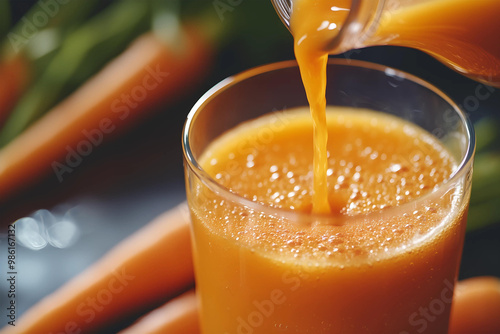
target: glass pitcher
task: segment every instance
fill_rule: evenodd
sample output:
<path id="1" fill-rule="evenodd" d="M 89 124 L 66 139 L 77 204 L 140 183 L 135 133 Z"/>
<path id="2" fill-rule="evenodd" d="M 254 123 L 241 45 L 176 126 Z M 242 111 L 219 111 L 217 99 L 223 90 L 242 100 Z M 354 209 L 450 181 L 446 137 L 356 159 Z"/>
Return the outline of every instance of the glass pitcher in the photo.
<path id="1" fill-rule="evenodd" d="M 331 54 L 339 54 L 349 50 L 378 45 L 391 45 L 409 47 L 424 51 L 458 72 L 473 79 L 500 88 L 500 0 L 272 0 L 277 12 L 286 26 L 290 29 L 290 23 L 293 18 L 293 7 L 299 2 L 308 1 L 321 10 L 315 12 L 313 19 L 318 22 L 318 30 L 322 29 L 325 41 L 324 50 Z M 343 22 L 338 22 L 339 17 L 336 11 L 341 10 L 343 5 L 348 14 L 342 17 Z M 333 26 L 337 29 L 323 29 Z"/>

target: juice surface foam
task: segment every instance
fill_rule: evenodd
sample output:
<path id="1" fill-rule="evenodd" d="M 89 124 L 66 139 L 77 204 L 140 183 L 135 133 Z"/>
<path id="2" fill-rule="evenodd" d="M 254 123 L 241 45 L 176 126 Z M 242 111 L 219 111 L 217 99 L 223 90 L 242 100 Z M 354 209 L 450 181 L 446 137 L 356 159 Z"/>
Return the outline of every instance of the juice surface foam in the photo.
<path id="1" fill-rule="evenodd" d="M 328 108 L 327 115 L 329 137 L 328 150 L 328 201 L 333 211 L 329 217 L 340 225 L 311 223 L 306 227 L 288 222 L 271 214 L 255 212 L 223 200 L 207 201 L 204 210 L 207 216 L 198 218 L 214 233 L 223 237 L 234 238 L 246 246 L 283 260 L 292 255 L 295 261 L 302 259 L 316 263 L 326 261 L 333 263 L 346 256 L 363 261 L 389 255 L 398 249 L 410 247 L 429 233 L 434 233 L 445 220 L 458 220 L 462 210 L 453 210 L 453 193 L 429 201 L 409 214 L 383 214 L 391 207 L 397 207 L 424 195 L 449 178 L 456 166 L 454 159 L 444 147 L 432 136 L 416 126 L 392 116 L 365 110 Z M 245 123 L 223 135 L 208 148 L 199 162 L 209 175 L 231 192 L 267 207 L 311 214 L 313 201 L 312 120 L 306 108 L 278 114 L 273 114 Z M 446 217 L 453 211 L 456 217 Z"/>

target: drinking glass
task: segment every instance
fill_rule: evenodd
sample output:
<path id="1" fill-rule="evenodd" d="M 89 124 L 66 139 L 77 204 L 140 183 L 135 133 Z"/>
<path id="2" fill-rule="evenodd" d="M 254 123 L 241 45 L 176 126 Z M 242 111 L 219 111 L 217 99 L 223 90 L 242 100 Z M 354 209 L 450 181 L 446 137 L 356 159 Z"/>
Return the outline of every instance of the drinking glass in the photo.
<path id="1" fill-rule="evenodd" d="M 405 204 L 357 216 L 333 216 L 309 214 L 267 206 L 242 197 L 222 186 L 200 166 L 200 158 L 211 144 L 222 134 L 247 121 L 269 114 L 275 127 L 286 126 L 286 110 L 308 105 L 298 67 L 294 61 L 281 62 L 252 69 L 226 79 L 207 92 L 196 104 L 188 115 L 183 134 L 187 197 L 192 219 L 192 232 L 197 293 L 200 305 L 201 328 L 204 334 L 263 333 L 385 333 L 407 334 L 414 333 L 447 333 L 451 302 L 462 252 L 470 192 L 475 140 L 472 125 L 460 108 L 437 88 L 414 76 L 385 66 L 352 60 L 330 59 L 328 66 L 327 102 L 329 106 L 369 109 L 396 116 L 419 126 L 431 134 L 445 146 L 458 163 L 450 177 L 431 191 Z M 259 240 L 264 232 L 255 227 L 264 220 L 283 228 L 303 229 L 305 236 L 309 229 L 320 226 L 336 237 L 306 255 L 294 254 L 294 239 L 281 248 L 263 247 Z M 362 249 L 356 246 L 356 239 L 348 235 L 354 230 L 373 235 L 388 233 L 392 241 L 384 248 L 382 239 Z M 257 135 L 258 144 L 266 146 L 270 128 Z M 405 226 L 423 223 L 428 228 L 414 229 L 411 235 L 404 234 Z M 251 233 L 253 238 L 241 238 L 232 229 L 236 224 L 245 228 L 238 233 Z M 392 231 L 383 231 L 388 225 L 380 222 L 394 222 Z M 328 249 L 332 254 L 331 261 L 323 255 Z M 420 148 L 416 147 L 413 156 L 418 156 Z M 236 165 L 233 173 L 239 173 Z"/>

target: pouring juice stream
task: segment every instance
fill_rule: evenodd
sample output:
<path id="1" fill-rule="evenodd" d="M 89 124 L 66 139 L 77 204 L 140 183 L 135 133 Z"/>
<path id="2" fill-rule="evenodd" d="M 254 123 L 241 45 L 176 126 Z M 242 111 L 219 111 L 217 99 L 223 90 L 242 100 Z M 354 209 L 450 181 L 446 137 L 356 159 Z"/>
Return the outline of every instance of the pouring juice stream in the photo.
<path id="1" fill-rule="evenodd" d="M 496 32 L 500 32 L 498 21 L 500 14 L 500 1 L 496 0 L 407 0 L 387 1 L 388 10 L 384 11 L 366 31 L 353 36 L 350 41 L 341 42 L 331 50 L 326 46 L 340 34 L 355 1 L 349 0 L 292 0 L 293 5 L 290 22 L 290 28 L 294 37 L 294 49 L 309 102 L 314 125 L 314 192 L 313 211 L 317 213 L 329 213 L 329 206 L 326 200 L 328 192 L 326 180 L 327 160 L 326 143 L 328 139 L 324 117 L 326 102 L 324 97 L 326 88 L 326 66 L 329 53 L 339 53 L 351 48 L 377 44 L 387 44 L 411 47 L 427 52 L 456 70 L 474 79 L 492 84 L 500 85 L 500 44 Z M 363 2 L 356 1 L 356 6 L 363 8 Z"/>
<path id="2" fill-rule="evenodd" d="M 332 32 L 338 32 L 340 28 L 340 22 L 344 21 L 348 15 L 351 2 L 350 0 L 343 0 L 335 1 L 335 10 L 331 8 L 331 2 L 325 1 L 312 1 L 302 0 L 294 3 L 294 9 L 291 21 L 291 28 L 295 39 L 294 48 L 310 107 L 311 115 L 313 119 L 314 137 L 313 143 L 314 149 L 313 163 L 314 167 L 313 213 L 330 213 L 330 207 L 328 202 L 327 173 L 328 166 L 326 149 L 328 138 L 325 113 L 326 101 L 325 94 L 327 81 L 326 72 L 328 53 L 323 50 L 326 36 L 330 37 Z M 329 2 L 328 8 L 323 7 Z M 323 33 L 327 31 L 327 36 Z"/>

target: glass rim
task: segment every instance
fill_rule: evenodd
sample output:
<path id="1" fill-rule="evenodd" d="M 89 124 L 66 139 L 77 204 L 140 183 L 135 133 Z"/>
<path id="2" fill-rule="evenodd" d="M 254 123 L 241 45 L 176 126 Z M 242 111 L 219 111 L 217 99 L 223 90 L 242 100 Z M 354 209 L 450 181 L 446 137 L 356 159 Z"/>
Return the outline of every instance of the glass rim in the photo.
<path id="1" fill-rule="evenodd" d="M 189 140 L 190 130 L 199 113 L 203 111 L 204 106 L 224 91 L 245 80 L 264 73 L 298 67 L 296 60 L 289 60 L 258 66 L 244 71 L 224 79 L 210 89 L 197 101 L 188 114 L 182 132 L 182 147 L 185 164 L 209 189 L 233 202 L 270 215 L 282 217 L 298 222 L 311 221 L 319 222 L 326 221 L 330 224 L 343 225 L 344 221 L 357 219 L 400 212 L 407 212 L 408 208 L 417 203 L 439 195 L 448 190 L 448 185 L 453 184 L 462 178 L 466 172 L 470 169 L 475 151 L 476 140 L 473 125 L 464 111 L 449 97 L 437 87 L 416 76 L 400 70 L 383 65 L 365 61 L 345 59 L 331 58 L 328 61 L 328 66 L 342 66 L 369 69 L 399 77 L 410 81 L 430 90 L 451 106 L 460 118 L 460 122 L 465 126 L 468 141 L 466 151 L 453 172 L 447 179 L 440 183 L 431 191 L 400 205 L 389 207 L 364 214 L 348 215 L 335 215 L 299 212 L 291 209 L 273 207 L 269 205 L 256 202 L 232 192 L 212 178 L 200 165 L 192 152 Z"/>

